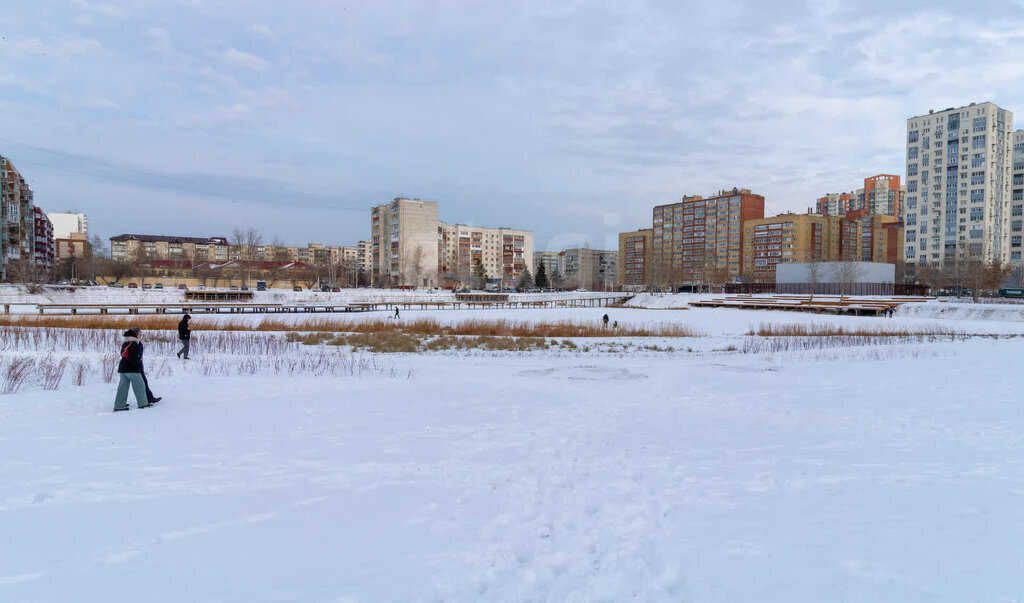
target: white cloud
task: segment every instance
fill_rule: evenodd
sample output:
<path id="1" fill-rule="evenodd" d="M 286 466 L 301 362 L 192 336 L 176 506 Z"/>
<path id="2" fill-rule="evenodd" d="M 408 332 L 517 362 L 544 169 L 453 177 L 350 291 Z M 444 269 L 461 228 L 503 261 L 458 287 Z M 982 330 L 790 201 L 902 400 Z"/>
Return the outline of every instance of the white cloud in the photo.
<path id="1" fill-rule="evenodd" d="M 249 26 L 249 31 L 255 35 L 267 39 L 272 39 L 274 35 L 273 31 L 267 26 L 263 24 L 255 23 Z"/>
<path id="2" fill-rule="evenodd" d="M 232 48 L 228 48 L 221 53 L 220 57 L 223 62 L 230 66 L 243 68 L 258 72 L 265 70 L 270 66 L 269 62 L 253 54 Z"/>
<path id="3" fill-rule="evenodd" d="M 158 27 L 150 28 L 146 31 L 146 36 L 150 41 L 148 48 L 166 57 L 174 56 L 174 48 L 169 33 L 166 29 Z"/>

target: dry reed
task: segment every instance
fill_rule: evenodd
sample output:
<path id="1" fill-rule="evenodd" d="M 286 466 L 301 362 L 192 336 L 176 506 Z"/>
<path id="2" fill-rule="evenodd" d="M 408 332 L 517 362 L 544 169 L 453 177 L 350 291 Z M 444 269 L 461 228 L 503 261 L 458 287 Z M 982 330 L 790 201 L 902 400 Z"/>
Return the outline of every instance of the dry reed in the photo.
<path id="1" fill-rule="evenodd" d="M 873 338 L 948 336 L 962 335 L 964 333 L 937 326 L 929 326 L 909 328 L 896 328 L 888 327 L 882 328 L 862 327 L 852 328 L 828 324 L 789 324 L 779 325 L 768 323 L 761 323 L 756 329 L 752 328 L 745 334 L 749 336 L 778 337 L 860 337 Z"/>
<path id="2" fill-rule="evenodd" d="M 620 325 L 616 328 L 570 321 L 534 322 L 499 319 L 472 319 L 450 324 L 443 323 L 434 318 L 421 318 L 410 320 L 395 320 L 388 318 L 377 318 L 365 320 L 332 317 L 307 320 L 288 320 L 275 317 L 266 317 L 254 325 L 251 321 L 221 320 L 215 323 L 193 322 L 191 326 L 194 332 L 215 331 L 327 332 L 336 333 L 377 333 L 386 332 L 442 336 L 565 337 L 695 337 L 701 334 L 683 325 L 668 323 L 649 326 Z M 174 316 L 159 315 L 105 316 L 0 315 L 0 327 L 34 327 L 121 331 L 131 327 L 137 327 L 147 332 L 167 331 L 171 334 L 161 335 L 171 341 L 179 319 Z"/>

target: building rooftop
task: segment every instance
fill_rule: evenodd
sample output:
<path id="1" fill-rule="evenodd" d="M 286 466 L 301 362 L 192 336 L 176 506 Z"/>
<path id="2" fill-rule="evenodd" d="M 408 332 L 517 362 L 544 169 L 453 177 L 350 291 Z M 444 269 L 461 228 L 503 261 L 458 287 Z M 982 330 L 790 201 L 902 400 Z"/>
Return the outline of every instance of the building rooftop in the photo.
<path id="1" fill-rule="evenodd" d="M 126 234 L 122 234 L 110 237 L 110 241 L 125 241 L 134 240 L 142 242 L 158 242 L 181 243 L 210 244 L 217 245 L 226 245 L 228 240 L 224 237 L 189 237 L 162 235 Z"/>

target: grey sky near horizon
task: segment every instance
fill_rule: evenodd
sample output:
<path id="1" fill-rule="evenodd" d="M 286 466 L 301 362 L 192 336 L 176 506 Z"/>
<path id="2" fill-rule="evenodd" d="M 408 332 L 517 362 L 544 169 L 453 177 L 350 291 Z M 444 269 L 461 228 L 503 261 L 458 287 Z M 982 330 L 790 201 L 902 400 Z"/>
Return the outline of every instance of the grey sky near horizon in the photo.
<path id="1" fill-rule="evenodd" d="M 533 230 L 535 249 L 557 250 L 586 242 L 595 248 L 616 248 L 617 232 L 650 226 L 652 206 L 740 186 L 766 196 L 766 213 L 804 212 L 822 193 L 855 190 L 868 175 L 904 172 L 905 119 L 928 111 L 988 100 L 1017 114 L 1016 128 L 1024 127 L 1024 1 L 815 1 L 803 2 L 469 2 L 454 0 L 239 2 L 208 0 L 34 0 L 0 8 L 0 151 L 24 174 L 44 211 L 84 211 L 92 233 L 107 237 L 125 232 L 228 237 L 234 227 L 252 227 L 289 244 L 350 244 L 369 237 L 369 208 L 401 195 L 439 202 L 442 221 Z"/>

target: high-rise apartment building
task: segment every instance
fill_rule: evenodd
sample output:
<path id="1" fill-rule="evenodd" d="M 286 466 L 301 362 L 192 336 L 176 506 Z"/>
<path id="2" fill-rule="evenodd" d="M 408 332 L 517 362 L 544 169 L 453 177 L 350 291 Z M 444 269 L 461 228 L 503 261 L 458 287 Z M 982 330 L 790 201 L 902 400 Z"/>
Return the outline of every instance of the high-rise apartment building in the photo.
<path id="1" fill-rule="evenodd" d="M 1009 262 L 1016 264 L 1022 263 L 1022 235 L 1024 235 L 1024 130 L 1018 130 L 1013 133 L 1012 170 L 1009 229 L 1010 239 L 1009 254 L 1010 252 Z"/>
<path id="2" fill-rule="evenodd" d="M 65 212 L 50 213 L 46 214 L 53 226 L 54 237 L 58 239 L 69 239 L 72 233 L 78 233 L 88 235 L 88 221 L 85 213 L 74 213 L 69 210 Z"/>
<path id="3" fill-rule="evenodd" d="M 55 243 L 53 227 L 51 222 L 41 208 L 33 207 L 33 232 L 32 259 L 36 266 L 45 271 L 52 270 L 55 266 Z"/>
<path id="4" fill-rule="evenodd" d="M 907 120 L 905 239 L 904 256 L 908 266 L 932 265 L 941 268 L 948 263 L 966 259 L 1013 261 L 1012 249 L 1013 205 L 1011 199 L 1011 185 L 1013 169 L 1013 114 L 989 102 L 927 113 Z"/>
<path id="5" fill-rule="evenodd" d="M 744 221 L 744 281 L 755 283 L 775 283 L 775 267 L 782 263 L 819 261 L 823 262 L 846 261 L 857 261 L 859 251 L 858 222 L 843 217 L 812 214 L 784 214 L 778 216 Z"/>
<path id="6" fill-rule="evenodd" d="M 651 252 L 652 229 L 648 228 L 619 234 L 618 257 L 618 284 L 625 287 L 636 288 L 648 284 L 647 273 L 648 260 Z"/>
<path id="7" fill-rule="evenodd" d="M 33 258 L 35 238 L 35 222 L 33 194 L 26 181 L 6 157 L 0 156 L 0 277 L 6 278 L 9 261 Z"/>
<path id="8" fill-rule="evenodd" d="M 372 283 L 377 286 L 437 286 L 438 244 L 437 237 L 438 221 L 438 203 L 400 197 L 387 204 L 373 207 L 371 211 L 371 237 L 373 249 Z"/>
<path id="9" fill-rule="evenodd" d="M 651 264 L 651 271 L 678 273 L 680 282 L 696 285 L 711 280 L 713 274 L 727 275 L 729 280 L 739 280 L 742 271 L 744 247 L 743 243 L 744 231 L 742 226 L 745 221 L 764 217 L 764 197 L 745 189 L 734 188 L 711 197 L 687 196 L 680 202 L 654 207 Z"/>
<path id="10" fill-rule="evenodd" d="M 872 215 L 886 215 L 902 217 L 906 188 L 900 185 L 900 176 L 896 175 L 882 174 L 865 178 L 863 187 L 852 193 L 831 193 L 817 199 L 814 213 L 836 216 L 843 216 L 850 211 L 864 211 Z"/>

